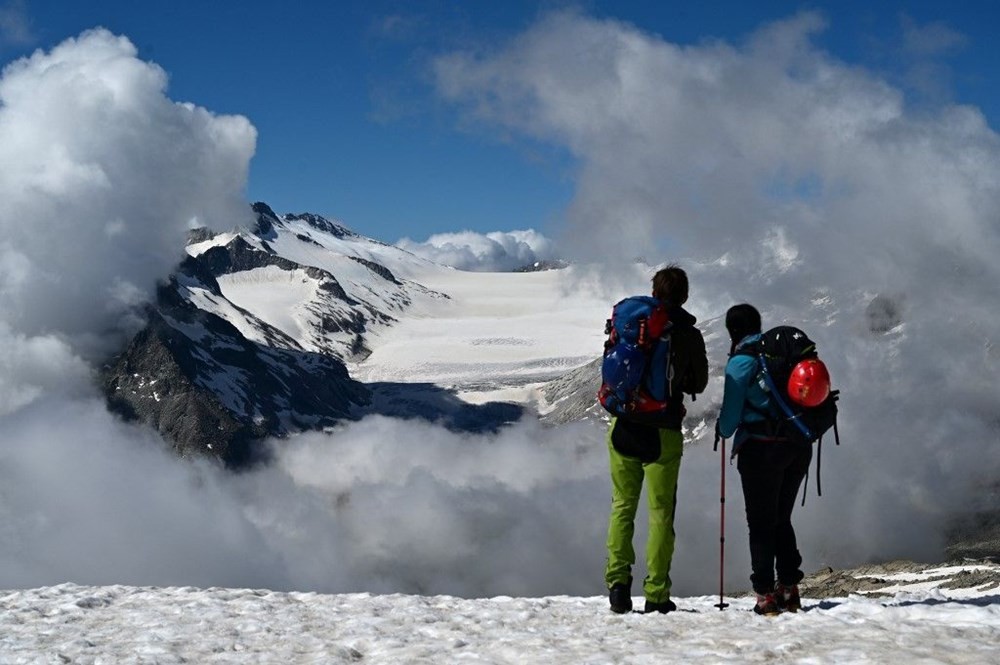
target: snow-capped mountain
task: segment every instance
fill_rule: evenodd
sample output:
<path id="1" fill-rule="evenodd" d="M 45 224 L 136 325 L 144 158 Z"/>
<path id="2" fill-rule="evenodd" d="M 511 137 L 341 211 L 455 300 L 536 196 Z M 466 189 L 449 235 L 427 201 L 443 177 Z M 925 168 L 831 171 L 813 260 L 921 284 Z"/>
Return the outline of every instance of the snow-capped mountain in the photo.
<path id="1" fill-rule="evenodd" d="M 599 330 L 596 301 L 576 310 L 586 318 L 565 321 L 567 344 L 540 339 L 539 330 L 553 331 L 547 293 L 559 293 L 557 271 L 508 273 L 509 292 L 497 306 L 480 302 L 497 276 L 461 272 L 436 264 L 398 248 L 360 235 L 339 224 L 313 214 L 277 214 L 264 203 L 256 203 L 254 227 L 213 235 L 202 229 L 191 233 L 186 259 L 161 287 L 155 305 L 149 309 L 147 325 L 105 371 L 104 385 L 109 404 L 120 414 L 155 425 L 183 455 L 206 454 L 238 466 L 254 460 L 260 452 L 256 444 L 265 438 L 332 426 L 341 420 L 376 413 L 400 417 L 421 417 L 469 432 L 492 428 L 519 419 L 534 387 L 588 362 L 600 346 L 591 335 L 578 335 L 583 324 Z M 574 388 L 592 400 L 596 375 L 592 368 Z M 480 360 L 474 364 L 455 361 L 467 351 Z M 416 335 L 411 327 L 397 328 L 401 318 L 424 329 Z M 484 326 L 470 325 L 465 316 L 469 311 Z M 453 306 L 462 311 L 461 318 L 448 313 Z"/>
<path id="2" fill-rule="evenodd" d="M 289 215 L 279 218 L 266 204 L 255 204 L 256 227 L 213 236 L 202 231 L 193 233 L 187 259 L 159 290 L 156 305 L 149 308 L 148 323 L 106 371 L 104 385 L 109 404 L 119 413 L 154 425 L 183 454 L 208 454 L 238 467 L 257 456 L 255 444 L 265 437 L 330 426 L 351 415 L 353 410 L 371 402 L 371 390 L 350 378 L 343 360 L 361 358 L 368 352 L 366 334 L 388 324 L 416 298 L 446 297 L 397 277 L 381 262 L 421 264 L 421 260 L 362 236 L 316 215 Z"/>

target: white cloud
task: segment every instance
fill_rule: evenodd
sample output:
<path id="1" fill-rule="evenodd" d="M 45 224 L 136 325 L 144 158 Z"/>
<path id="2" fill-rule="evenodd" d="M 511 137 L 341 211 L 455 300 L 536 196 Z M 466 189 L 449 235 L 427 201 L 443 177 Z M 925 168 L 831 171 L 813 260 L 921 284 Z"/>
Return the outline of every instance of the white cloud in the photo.
<path id="1" fill-rule="evenodd" d="M 28 15 L 24 0 L 11 0 L 0 6 L 0 46 L 7 44 L 19 46 L 30 44 L 34 39 L 33 33 L 31 29 L 31 22 Z"/>
<path id="2" fill-rule="evenodd" d="M 933 22 L 920 25 L 911 17 L 905 14 L 900 17 L 900 21 L 902 30 L 903 48 L 906 52 L 916 56 L 935 56 L 950 53 L 962 48 L 967 44 L 967 39 L 964 35 L 942 22 Z"/>
<path id="3" fill-rule="evenodd" d="M 300 542 L 295 555 L 303 560 L 292 568 L 317 576 L 310 584 L 323 584 L 333 567 L 351 589 L 379 592 L 401 591 L 485 596 L 501 594 L 536 595 L 568 591 L 582 593 L 600 583 L 592 574 L 600 568 L 604 553 L 591 545 L 602 541 L 606 526 L 602 516 L 607 502 L 606 453 L 601 433 L 584 424 L 548 429 L 529 419 L 492 435 L 458 434 L 425 422 L 372 417 L 343 428 L 332 436 L 311 433 L 281 444 L 280 467 L 296 485 L 293 504 L 301 502 L 301 495 L 313 495 L 324 509 L 311 515 L 318 522 L 293 525 Z M 315 559 L 307 542 L 317 533 L 334 534 L 338 555 Z M 269 500 L 258 509 L 269 516 L 268 521 L 287 520 L 286 505 Z"/>
<path id="4" fill-rule="evenodd" d="M 229 228 L 250 214 L 241 197 L 256 132 L 243 117 L 216 116 L 192 105 L 174 103 L 165 96 L 166 74 L 156 66 L 139 60 L 130 41 L 99 29 L 5 66 L 0 83 L 0 266 L 0 553 L 3 587 L 32 586 L 63 581 L 218 584 L 247 585 L 260 578 L 287 587 L 280 563 L 260 542 L 260 534 L 218 471 L 179 460 L 149 430 L 125 425 L 107 413 L 103 398 L 97 395 L 95 361 L 119 344 L 125 328 L 135 325 L 135 309 L 152 297 L 155 285 L 182 259 L 188 221 L 195 216 L 215 228 Z"/>
<path id="5" fill-rule="evenodd" d="M 11 332 L 5 324 L 0 323 L 0 347 L 4 350 L 0 355 L 0 418 L 29 404 L 44 395 L 54 394 L 69 398 L 89 395 L 88 385 L 94 379 L 91 367 L 77 357 L 63 341 L 51 336 L 28 337 Z"/>
<path id="6" fill-rule="evenodd" d="M 5 66 L 0 83 L 0 198 L 5 202 L 0 215 L 0 274 L 10 277 L 0 290 L 0 308 L 10 327 L 25 334 L 56 333 L 82 348 L 111 332 L 136 304 L 151 297 L 154 286 L 182 257 L 188 219 L 196 217 L 215 229 L 229 228 L 250 214 L 242 196 L 256 138 L 254 129 L 244 117 L 215 115 L 191 104 L 175 103 L 165 96 L 167 76 L 158 66 L 138 60 L 133 44 L 104 30 L 94 30 Z"/>
<path id="7" fill-rule="evenodd" d="M 439 593 L 473 596 L 585 593 L 601 584 L 597 576 L 604 553 L 592 545 L 603 540 L 606 494 L 606 452 L 599 432 L 584 425 L 549 430 L 530 420 L 492 435 L 460 435 L 428 423 L 373 417 L 330 434 L 311 434 L 277 442 L 278 464 L 239 475 L 176 458 L 151 432 L 116 421 L 97 400 L 42 399 L 0 419 L 0 517 L 0 587 L 15 588 L 59 583 L 224 586 L 340 592 L 344 591 Z"/>
<path id="8" fill-rule="evenodd" d="M 718 42 L 682 48 L 623 24 L 562 13 L 549 16 L 498 52 L 477 56 L 457 53 L 437 60 L 439 90 L 482 122 L 511 129 L 568 147 L 580 161 L 578 188 L 570 212 L 579 255 L 633 257 L 670 243 L 675 255 L 708 256 L 727 246 L 753 244 L 775 225 L 784 226 L 788 241 L 801 249 L 803 262 L 831 274 L 843 252 L 859 250 L 854 239 L 865 236 L 864 251 L 870 255 L 897 246 L 897 238 L 905 233 L 908 244 L 937 242 L 944 220 L 965 239 L 989 235 L 989 215 L 979 208 L 998 187 L 988 174 L 997 167 L 997 138 L 974 108 L 953 107 L 932 118 L 907 116 L 903 94 L 873 74 L 837 61 L 811 44 L 810 37 L 824 25 L 816 15 L 806 14 L 768 27 L 740 48 Z M 985 259 L 995 246 L 977 252 Z"/>
<path id="9" fill-rule="evenodd" d="M 289 586 L 280 561 L 262 540 L 261 533 L 245 516 L 237 494 L 223 484 L 227 479 L 216 469 L 178 460 L 151 431 L 123 424 L 105 411 L 103 400 L 45 398 L 0 419 L 0 478 L 4 487 L 0 503 L 0 559 L 3 563 L 0 584 L 6 588 L 48 585 L 68 580 L 96 584 L 124 583 L 166 585 L 176 584 L 249 586 L 264 580 L 278 586 Z"/>
<path id="10" fill-rule="evenodd" d="M 530 265 L 536 262 L 557 259 L 553 242 L 536 231 L 530 229 L 482 234 L 470 231 L 436 234 L 421 243 L 404 237 L 396 245 L 428 260 L 463 270 L 491 272 L 508 271 Z"/>

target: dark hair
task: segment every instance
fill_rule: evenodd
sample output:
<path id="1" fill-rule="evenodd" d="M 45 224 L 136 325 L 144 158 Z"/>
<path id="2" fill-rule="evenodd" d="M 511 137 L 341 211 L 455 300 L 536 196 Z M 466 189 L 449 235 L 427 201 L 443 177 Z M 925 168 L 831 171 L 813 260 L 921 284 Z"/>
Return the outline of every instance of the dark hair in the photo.
<path id="1" fill-rule="evenodd" d="M 735 346 L 745 337 L 752 334 L 760 333 L 762 329 L 761 316 L 758 310 L 750 304 L 744 303 L 731 307 L 726 314 L 725 324 L 731 340 L 731 353 L 735 350 Z"/>
<path id="2" fill-rule="evenodd" d="M 689 289 L 688 279 L 685 271 L 676 265 L 670 264 L 660 270 L 653 276 L 652 281 L 653 286 L 652 295 L 665 303 L 679 306 L 687 302 Z"/>

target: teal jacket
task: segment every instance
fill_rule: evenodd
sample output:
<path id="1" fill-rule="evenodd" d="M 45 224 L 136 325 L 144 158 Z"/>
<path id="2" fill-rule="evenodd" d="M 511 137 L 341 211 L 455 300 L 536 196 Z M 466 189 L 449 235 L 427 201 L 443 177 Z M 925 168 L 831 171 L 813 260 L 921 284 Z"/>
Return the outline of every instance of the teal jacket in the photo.
<path id="1" fill-rule="evenodd" d="M 729 439 L 735 435 L 734 450 L 744 443 L 748 433 L 739 430 L 741 425 L 766 420 L 764 414 L 770 411 L 770 398 L 758 379 L 758 359 L 750 355 L 738 354 L 739 350 L 759 340 L 760 334 L 754 334 L 744 338 L 736 345 L 734 354 L 730 356 L 725 371 L 725 380 L 723 401 L 717 425 L 717 433 L 724 438 Z"/>

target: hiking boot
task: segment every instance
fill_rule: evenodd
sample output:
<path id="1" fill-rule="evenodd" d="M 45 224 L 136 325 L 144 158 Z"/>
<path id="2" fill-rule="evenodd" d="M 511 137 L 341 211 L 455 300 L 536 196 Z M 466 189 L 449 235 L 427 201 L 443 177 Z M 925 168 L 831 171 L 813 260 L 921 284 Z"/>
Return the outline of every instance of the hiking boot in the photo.
<path id="1" fill-rule="evenodd" d="M 644 613 L 668 613 L 676 610 L 678 608 L 672 600 L 668 599 L 662 602 L 655 602 L 647 600 L 645 606 Z"/>
<path id="2" fill-rule="evenodd" d="M 774 616 L 780 614 L 780 610 L 776 602 L 774 593 L 760 594 L 756 594 L 756 603 L 753 609 L 756 614 L 767 616 Z"/>
<path id="3" fill-rule="evenodd" d="M 611 586 L 609 594 L 610 602 L 610 608 L 612 612 L 620 614 L 631 612 L 633 608 L 631 593 L 631 577 L 627 583 L 616 583 Z"/>
<path id="4" fill-rule="evenodd" d="M 775 601 L 781 611 L 796 612 L 801 608 L 801 602 L 797 585 L 794 584 L 786 586 L 780 583 L 776 586 L 775 595 Z"/>

